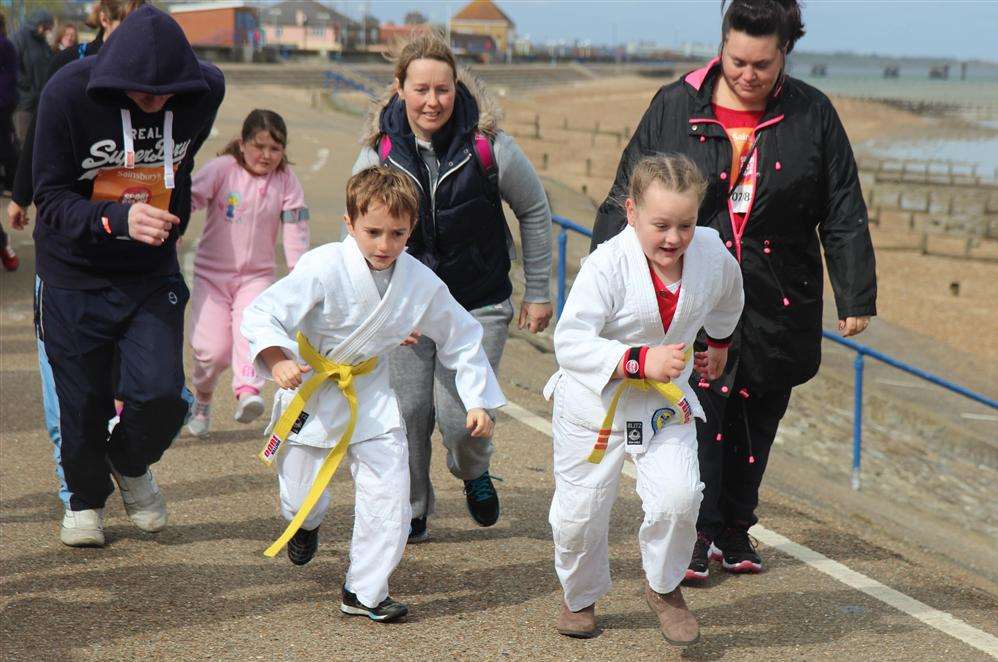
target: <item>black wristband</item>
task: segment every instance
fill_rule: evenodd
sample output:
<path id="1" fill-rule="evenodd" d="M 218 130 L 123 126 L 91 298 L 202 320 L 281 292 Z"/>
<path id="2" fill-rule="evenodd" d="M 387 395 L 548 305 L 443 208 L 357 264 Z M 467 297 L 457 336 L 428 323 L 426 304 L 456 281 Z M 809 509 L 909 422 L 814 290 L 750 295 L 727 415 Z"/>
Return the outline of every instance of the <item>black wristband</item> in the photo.
<path id="1" fill-rule="evenodd" d="M 641 347 L 631 347 L 628 351 L 624 364 L 624 368 L 625 376 L 630 379 L 640 379 L 640 361 Z"/>

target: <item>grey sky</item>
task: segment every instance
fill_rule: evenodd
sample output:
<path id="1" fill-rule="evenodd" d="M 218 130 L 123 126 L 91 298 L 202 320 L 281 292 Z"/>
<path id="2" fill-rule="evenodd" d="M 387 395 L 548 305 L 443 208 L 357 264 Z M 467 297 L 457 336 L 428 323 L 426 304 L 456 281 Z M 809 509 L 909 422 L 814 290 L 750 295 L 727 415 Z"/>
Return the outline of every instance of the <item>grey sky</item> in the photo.
<path id="1" fill-rule="evenodd" d="M 849 51 L 890 55 L 922 55 L 998 61 L 998 0 L 953 0 L 927 1 L 905 0 L 812 0 L 804 5 L 804 19 L 808 33 L 800 43 L 799 49 L 810 51 Z M 497 0 L 498 4 L 517 25 L 517 32 L 536 41 L 586 39 L 603 44 L 642 40 L 654 40 L 667 46 L 689 41 L 713 43 L 718 40 L 720 17 L 718 0 L 630 0 L 622 1 L 594 0 Z M 420 10 L 435 22 L 442 22 L 466 3 L 461 1 L 369 0 L 370 12 L 382 20 L 401 21 L 407 11 Z M 342 0 L 331 3 L 355 17 L 365 4 L 363 0 Z"/>

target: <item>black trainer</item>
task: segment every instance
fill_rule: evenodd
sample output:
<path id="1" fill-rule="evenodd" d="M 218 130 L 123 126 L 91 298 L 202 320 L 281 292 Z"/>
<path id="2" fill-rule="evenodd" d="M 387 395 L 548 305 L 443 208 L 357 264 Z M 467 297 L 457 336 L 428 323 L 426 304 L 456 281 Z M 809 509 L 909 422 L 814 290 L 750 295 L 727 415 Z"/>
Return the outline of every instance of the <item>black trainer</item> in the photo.
<path id="1" fill-rule="evenodd" d="M 688 568 L 685 573 L 685 580 L 690 581 L 703 581 L 707 579 L 709 575 L 709 563 L 708 552 L 712 542 L 702 533 L 698 533 L 696 542 Z"/>
<path id="2" fill-rule="evenodd" d="M 756 550 L 757 542 L 748 533 L 745 529 L 728 527 L 714 543 L 717 548 L 721 553 L 723 558 L 722 563 L 724 570 L 735 573 L 758 573 L 762 571 L 762 560 Z"/>
<path id="3" fill-rule="evenodd" d="M 411 519 L 410 530 L 408 537 L 408 544 L 419 543 L 425 541 L 430 537 L 427 528 L 427 520 L 426 516 Z"/>
<path id="4" fill-rule="evenodd" d="M 303 565 L 308 563 L 314 556 L 317 550 L 318 544 L 318 526 L 310 531 L 300 528 L 289 541 L 286 547 L 287 555 L 290 561 L 296 565 Z"/>
<path id="5" fill-rule="evenodd" d="M 476 523 L 484 528 L 494 525 L 498 520 L 500 515 L 500 506 L 498 496 L 488 471 L 477 478 L 464 481 L 466 499 L 469 512 Z"/>
<path id="6" fill-rule="evenodd" d="M 359 615 L 366 616 L 375 621 L 382 622 L 390 622 L 406 616 L 409 610 L 407 605 L 396 602 L 389 597 L 385 598 L 377 607 L 371 608 L 362 604 L 354 593 L 347 591 L 344 586 L 342 593 L 341 612 L 350 615 Z"/>

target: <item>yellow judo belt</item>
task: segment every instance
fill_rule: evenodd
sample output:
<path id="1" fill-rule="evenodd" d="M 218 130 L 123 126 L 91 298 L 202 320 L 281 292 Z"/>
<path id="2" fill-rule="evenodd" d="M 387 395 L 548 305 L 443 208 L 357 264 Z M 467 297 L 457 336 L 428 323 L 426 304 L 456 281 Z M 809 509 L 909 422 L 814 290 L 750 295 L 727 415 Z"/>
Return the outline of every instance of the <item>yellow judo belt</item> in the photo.
<path id="1" fill-rule="evenodd" d="M 597 464 L 601 462 L 607 449 L 618 404 L 621 397 L 627 390 L 633 388 L 643 391 L 654 389 L 670 404 L 672 408 L 665 408 L 665 412 L 659 414 L 663 410 L 656 411 L 652 418 L 663 417 L 656 429 L 668 423 L 685 424 L 693 421 L 693 412 L 682 390 L 673 382 L 662 382 L 650 379 L 623 379 L 616 389 L 603 421 L 595 444 L 592 451 L 587 459 L 591 463 Z M 686 356 L 687 360 L 692 352 L 692 346 L 687 346 Z"/>
<path id="2" fill-rule="evenodd" d="M 272 462 L 295 424 L 312 394 L 328 380 L 335 379 L 349 406 L 350 416 L 346 430 L 327 455 L 304 501 L 293 519 L 282 534 L 263 554 L 273 558 L 295 534 L 323 493 L 346 453 L 357 422 L 357 398 L 352 378 L 372 372 L 377 364 L 377 356 L 355 365 L 333 363 L 318 353 L 302 333 L 298 331 L 297 338 L 300 356 L 313 368 L 313 376 L 300 386 L 294 398 L 275 426 L 273 434 L 259 456 L 267 465 Z"/>

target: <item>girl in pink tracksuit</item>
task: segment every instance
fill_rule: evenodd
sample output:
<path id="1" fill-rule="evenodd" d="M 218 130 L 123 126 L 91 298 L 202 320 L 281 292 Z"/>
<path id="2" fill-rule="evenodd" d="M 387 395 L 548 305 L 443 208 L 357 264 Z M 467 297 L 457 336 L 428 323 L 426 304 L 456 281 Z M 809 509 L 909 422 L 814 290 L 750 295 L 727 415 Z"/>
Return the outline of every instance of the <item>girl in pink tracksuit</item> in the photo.
<path id="1" fill-rule="evenodd" d="M 264 382 L 248 359 L 248 345 L 238 331 L 245 307 L 275 280 L 275 247 L 278 228 L 282 229 L 285 258 L 290 270 L 309 247 L 308 213 L 301 184 L 289 167 L 285 152 L 287 133 L 285 122 L 276 112 L 254 109 L 244 121 L 240 138 L 232 141 L 219 157 L 206 164 L 193 176 L 192 209 L 207 209 L 206 225 L 196 253 L 191 311 L 191 339 L 195 365 L 192 379 L 196 392 L 195 410 L 187 429 L 196 436 L 206 436 L 210 423 L 210 402 L 220 373 L 231 364 L 233 374 L 232 387 L 238 402 L 235 420 L 247 424 L 262 414 L 265 405 L 260 393 Z"/>

